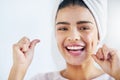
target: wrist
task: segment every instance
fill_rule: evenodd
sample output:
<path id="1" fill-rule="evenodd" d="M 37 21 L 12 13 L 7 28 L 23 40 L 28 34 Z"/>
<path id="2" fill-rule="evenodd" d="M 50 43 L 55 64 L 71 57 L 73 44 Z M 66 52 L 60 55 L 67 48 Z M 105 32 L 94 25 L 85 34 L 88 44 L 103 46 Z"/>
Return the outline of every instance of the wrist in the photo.
<path id="1" fill-rule="evenodd" d="M 27 67 L 24 65 L 14 65 L 11 67 L 15 70 L 18 75 L 24 76 L 25 75 L 27 71 Z"/>
<path id="2" fill-rule="evenodd" d="M 27 70 L 28 69 L 23 66 L 25 65 L 13 65 L 10 72 L 9 79 L 7 80 L 23 80 Z"/>

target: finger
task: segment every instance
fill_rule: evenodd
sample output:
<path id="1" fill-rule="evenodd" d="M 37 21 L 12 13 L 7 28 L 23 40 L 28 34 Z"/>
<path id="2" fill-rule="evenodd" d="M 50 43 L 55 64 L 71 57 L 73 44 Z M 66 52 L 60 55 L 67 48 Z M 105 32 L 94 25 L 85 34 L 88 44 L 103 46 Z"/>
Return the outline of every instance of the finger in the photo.
<path id="1" fill-rule="evenodd" d="M 13 44 L 13 56 L 15 56 L 15 54 L 18 50 L 20 48 L 17 48 L 17 44 Z"/>
<path id="2" fill-rule="evenodd" d="M 110 58 L 109 54 L 109 50 L 106 45 L 103 45 L 102 50 L 102 54 L 103 52 L 104 58 L 105 60 L 109 60 Z"/>
<path id="3" fill-rule="evenodd" d="M 103 61 L 98 58 L 97 57 L 95 54 L 92 54 L 92 56 L 96 63 L 99 63 L 97 64 L 102 65 L 102 63 Z"/>
<path id="4" fill-rule="evenodd" d="M 19 46 L 22 52 L 23 50 L 24 54 L 26 52 L 29 50 L 30 41 L 27 37 L 23 37 L 18 43 Z"/>
<path id="5" fill-rule="evenodd" d="M 17 44 L 14 44 L 13 47 L 13 56 L 15 56 L 17 54 L 22 55 L 19 47 Z"/>
<path id="6" fill-rule="evenodd" d="M 19 45 L 21 42 L 21 44 L 25 44 L 27 40 L 30 41 L 29 38 L 25 37 L 24 37 L 18 41 Z"/>
<path id="7" fill-rule="evenodd" d="M 30 42 L 26 42 L 28 43 L 22 45 L 22 49 L 21 49 L 24 53 L 28 51 L 29 50 Z"/>
<path id="8" fill-rule="evenodd" d="M 29 48 L 33 50 L 35 48 L 36 44 L 40 42 L 40 40 L 38 39 L 34 39 L 36 40 L 33 40 L 30 44 Z"/>
<path id="9" fill-rule="evenodd" d="M 96 57 L 101 60 L 104 60 L 104 56 L 101 50 L 101 48 L 99 48 L 96 54 Z"/>
<path id="10" fill-rule="evenodd" d="M 118 56 L 118 51 L 113 49 L 110 49 L 109 55 L 110 55 L 113 60 L 117 60 L 115 59 L 120 56 Z"/>

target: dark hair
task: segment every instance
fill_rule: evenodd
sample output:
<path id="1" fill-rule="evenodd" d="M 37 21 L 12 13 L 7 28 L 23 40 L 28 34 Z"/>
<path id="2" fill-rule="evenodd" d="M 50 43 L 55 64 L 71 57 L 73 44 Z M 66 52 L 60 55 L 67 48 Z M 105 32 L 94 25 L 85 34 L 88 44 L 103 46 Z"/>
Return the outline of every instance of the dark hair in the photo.
<path id="1" fill-rule="evenodd" d="M 64 8 L 66 7 L 73 6 L 77 6 L 75 5 L 89 9 L 86 4 L 85 4 L 83 0 L 63 0 L 59 5 L 57 11 L 57 13 L 56 14 L 57 14 L 59 10 Z M 57 16 L 58 15 L 56 15 L 55 19 Z"/>
<path id="2" fill-rule="evenodd" d="M 63 0 L 60 4 L 58 8 L 57 13 L 60 9 L 73 5 L 73 6 L 77 5 L 83 7 L 88 8 L 87 5 L 82 1 L 84 0 Z"/>

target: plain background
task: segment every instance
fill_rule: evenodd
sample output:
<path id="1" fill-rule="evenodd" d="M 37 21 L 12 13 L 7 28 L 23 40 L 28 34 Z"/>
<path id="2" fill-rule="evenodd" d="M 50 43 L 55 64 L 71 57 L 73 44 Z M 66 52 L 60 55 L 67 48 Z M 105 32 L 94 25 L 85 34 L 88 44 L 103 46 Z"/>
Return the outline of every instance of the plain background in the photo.
<path id="1" fill-rule="evenodd" d="M 13 62 L 12 61 L 12 44 L 16 43 L 18 40 L 24 36 L 26 36 L 30 38 L 31 40 L 36 38 L 41 40 L 41 42 L 36 46 L 34 58 L 31 64 L 25 77 L 25 80 L 27 80 L 31 77 L 38 73 L 43 73 L 53 71 L 55 71 L 63 67 L 63 63 L 62 61 L 64 60 L 59 60 L 58 57 L 60 56 L 56 56 L 57 60 L 58 61 L 55 62 L 52 55 L 53 52 L 57 52 L 57 48 L 55 47 L 53 47 L 54 40 L 52 40 L 52 29 L 53 27 L 51 21 L 51 17 L 55 1 L 56 0 L 0 0 L 0 80 L 7 80 L 8 75 Z M 108 46 L 113 48 L 120 49 L 120 6 L 120 0 L 108 0 L 108 33 L 106 39 L 106 43 Z M 56 66 L 56 62 L 60 63 L 59 66 L 60 67 Z"/>

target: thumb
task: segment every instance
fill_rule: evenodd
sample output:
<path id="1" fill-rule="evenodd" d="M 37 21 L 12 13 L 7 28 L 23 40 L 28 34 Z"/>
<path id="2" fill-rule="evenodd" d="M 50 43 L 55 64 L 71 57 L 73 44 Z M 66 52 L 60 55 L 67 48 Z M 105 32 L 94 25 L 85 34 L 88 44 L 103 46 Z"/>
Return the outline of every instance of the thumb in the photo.
<path id="1" fill-rule="evenodd" d="M 39 39 L 37 39 L 33 40 L 30 44 L 30 47 L 29 48 L 33 50 L 37 43 L 41 42 L 40 41 Z"/>
<path id="2" fill-rule="evenodd" d="M 94 54 L 91 55 L 92 57 L 95 61 L 97 63 L 100 65 L 102 65 L 102 63 L 103 61 L 97 58 L 98 57 Z"/>

